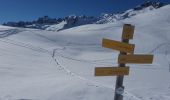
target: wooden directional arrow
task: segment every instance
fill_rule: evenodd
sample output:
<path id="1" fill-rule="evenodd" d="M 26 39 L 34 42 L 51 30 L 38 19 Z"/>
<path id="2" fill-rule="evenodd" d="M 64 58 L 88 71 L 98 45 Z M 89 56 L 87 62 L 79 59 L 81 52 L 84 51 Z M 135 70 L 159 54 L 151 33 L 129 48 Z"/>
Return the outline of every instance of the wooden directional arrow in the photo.
<path id="1" fill-rule="evenodd" d="M 95 69 L 95 76 L 111 76 L 124 75 L 129 75 L 129 67 L 98 67 L 96 68 Z"/>
<path id="2" fill-rule="evenodd" d="M 118 59 L 118 63 L 130 63 L 143 64 L 151 64 L 153 61 L 153 55 L 135 55 L 137 54 L 133 55 L 129 54 L 131 55 L 119 55 Z"/>
<path id="3" fill-rule="evenodd" d="M 133 53 L 134 51 L 135 44 L 134 46 L 134 44 L 130 44 L 117 41 L 113 40 L 105 39 L 103 39 L 102 44 L 102 46 L 108 48 L 120 51 L 129 53 Z"/>

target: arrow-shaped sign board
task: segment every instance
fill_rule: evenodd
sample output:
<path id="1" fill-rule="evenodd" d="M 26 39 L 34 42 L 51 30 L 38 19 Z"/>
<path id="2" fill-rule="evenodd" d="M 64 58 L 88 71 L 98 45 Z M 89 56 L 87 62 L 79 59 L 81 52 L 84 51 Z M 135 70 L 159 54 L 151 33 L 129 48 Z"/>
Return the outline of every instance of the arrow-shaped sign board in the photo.
<path id="1" fill-rule="evenodd" d="M 133 53 L 134 51 L 135 44 L 134 46 L 134 44 L 130 44 L 117 41 L 113 40 L 105 39 L 103 39 L 102 44 L 102 46 L 108 48 L 120 51 L 129 53 Z"/>
<path id="2" fill-rule="evenodd" d="M 111 76 L 124 75 L 129 75 L 129 67 L 96 67 L 95 70 L 95 76 Z"/>
<path id="3" fill-rule="evenodd" d="M 133 55 L 132 54 L 128 55 L 119 55 L 118 59 L 118 63 L 129 63 L 142 64 L 151 64 L 153 61 L 153 55 L 135 55 L 137 54 Z"/>

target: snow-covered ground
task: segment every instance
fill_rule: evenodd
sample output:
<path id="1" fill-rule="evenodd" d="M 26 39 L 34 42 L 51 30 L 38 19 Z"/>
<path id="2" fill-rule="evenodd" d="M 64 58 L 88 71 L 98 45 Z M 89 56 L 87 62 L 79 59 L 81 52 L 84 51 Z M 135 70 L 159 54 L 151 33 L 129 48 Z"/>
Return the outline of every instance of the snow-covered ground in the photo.
<path id="1" fill-rule="evenodd" d="M 134 39 L 129 42 L 136 44 L 135 53 L 150 54 L 154 54 L 154 60 L 153 64 L 135 65 L 130 65 L 130 75 L 125 77 L 124 82 L 125 89 L 124 100 L 170 100 L 170 33 L 170 13 L 169 15 L 170 5 L 169 5 L 162 8 L 137 15 L 131 18 L 114 23 L 98 25 L 94 24 L 81 26 L 57 32 L 29 29 L 13 28 L 0 26 L 0 100 L 113 100 L 114 96 L 115 76 L 103 77 L 94 77 L 94 67 L 104 67 L 117 66 L 117 57 L 119 52 L 101 47 L 102 38 L 107 38 L 121 41 L 122 28 L 123 24 L 127 23 L 135 25 L 135 30 Z"/>

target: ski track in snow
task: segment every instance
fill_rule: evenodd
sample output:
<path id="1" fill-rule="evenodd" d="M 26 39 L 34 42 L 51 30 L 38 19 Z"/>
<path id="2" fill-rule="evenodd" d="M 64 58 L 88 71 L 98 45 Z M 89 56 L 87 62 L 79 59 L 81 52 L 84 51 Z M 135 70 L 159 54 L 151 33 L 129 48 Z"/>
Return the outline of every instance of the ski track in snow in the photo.
<path id="1" fill-rule="evenodd" d="M 70 70 L 66 67 L 61 64 L 57 61 L 57 57 L 60 57 L 75 61 L 88 63 L 99 64 L 107 65 L 101 62 L 102 61 L 107 61 L 112 59 L 95 60 L 86 60 L 76 59 L 68 56 L 62 55 L 64 54 L 57 52 L 61 50 L 63 51 L 68 48 L 66 47 L 64 47 L 60 49 L 57 48 L 50 51 L 44 48 L 36 46 L 33 46 L 33 45 L 20 42 L 9 39 L 7 37 L 11 35 L 17 34 L 23 31 L 29 31 L 33 33 L 38 36 L 53 42 L 57 42 L 49 38 L 37 33 L 33 31 L 20 29 L 15 28 L 17 29 L 13 29 L 2 31 L 0 31 L 0 41 L 6 43 L 14 45 L 25 48 L 30 49 L 37 52 L 46 53 L 50 56 L 52 57 L 56 64 L 57 69 L 65 71 L 66 74 L 72 77 L 77 77 L 79 79 L 84 81 L 87 85 L 88 86 L 101 87 L 108 88 L 114 90 L 112 87 L 106 86 L 103 84 L 96 82 L 92 80 L 90 80 L 75 73 Z M 131 100 L 132 98 L 136 100 L 144 100 L 127 91 L 126 90 L 124 94 L 127 98 L 128 96 L 128 100 Z M 148 53 L 153 53 L 164 46 L 170 46 L 170 43 L 163 43 L 156 46 L 156 48 L 154 48 Z M 142 69 L 159 70 L 161 69 L 159 68 L 140 68 Z M 82 46 L 82 44 L 70 44 L 71 47 L 73 45 Z M 149 65 L 145 64 L 147 65 L 140 65 L 143 66 L 158 66 L 153 64 L 151 65 Z M 86 44 L 89 46 L 97 45 L 99 44 Z M 168 55 L 167 53 L 166 58 L 170 64 L 169 58 L 168 60 Z M 20 100 L 30 100 L 28 99 L 17 99 Z M 168 70 L 166 69 L 160 68 L 163 70 Z M 109 26 L 108 28 L 110 28 Z"/>
<path id="2" fill-rule="evenodd" d="M 109 88 L 107 89 L 115 90 L 112 87 L 106 86 L 105 85 L 98 82 L 93 81 L 81 76 L 77 74 L 72 72 L 72 71 L 65 67 L 60 64 L 57 60 L 57 59 L 56 55 L 70 60 L 74 60 L 76 61 L 89 63 L 98 62 L 96 61 L 92 61 L 80 60 L 64 56 L 61 54 L 55 51 L 62 50 L 66 49 L 65 48 L 64 46 L 62 49 L 53 49 L 53 50 L 51 53 L 50 51 L 40 47 L 34 46 L 33 45 L 20 42 L 16 41 L 6 38 L 4 37 L 7 37 L 11 35 L 16 34 L 23 31 L 24 30 L 15 29 L 11 29 L 13 30 L 7 30 L 2 34 L 0 34 L 0 42 L 2 42 L 10 44 L 21 47 L 28 49 L 30 49 L 37 52 L 46 53 L 50 55 L 52 57 L 56 64 L 57 69 L 59 70 L 63 70 L 67 73 L 66 74 L 72 77 L 76 77 L 81 80 L 85 82 L 87 86 L 100 87 Z M 127 91 L 125 91 L 124 96 L 127 96 L 128 98 L 132 98 L 136 100 L 143 100 L 139 98 L 131 93 L 130 93 Z M 11 100 L 12 97 L 10 96 L 5 97 L 7 100 Z M 15 99 L 18 100 L 32 100 L 30 99 Z M 43 36 L 40 36 L 44 38 L 45 38 L 49 40 L 52 40 L 50 39 L 49 39 Z M 39 36 L 41 35 L 37 35 Z M 12 100 L 14 100 L 13 98 Z M 1 97 L 0 99 L 1 100 Z"/>
<path id="3" fill-rule="evenodd" d="M 23 29 L 16 28 L 14 29 L 6 30 L 0 31 L 1 32 L 3 33 L 0 33 L 0 38 L 8 37 L 8 36 L 16 34 L 24 31 Z"/>
<path id="4" fill-rule="evenodd" d="M 56 54 L 55 50 L 64 50 L 62 49 L 54 49 L 54 51 L 52 52 L 54 52 L 54 56 L 53 56 L 52 56 L 55 62 L 56 62 L 57 68 L 58 66 L 60 70 L 64 70 L 67 74 L 73 77 L 76 77 L 80 79 L 81 80 L 85 81 L 87 85 L 88 86 L 101 87 L 108 88 L 112 90 L 115 90 L 111 87 L 109 87 L 102 84 L 88 79 L 81 76 L 77 74 L 72 72 L 72 71 L 67 68 L 63 66 L 61 66 L 61 65 L 56 59 L 57 57 L 55 55 L 56 55 L 55 52 Z M 143 100 L 139 98 L 131 93 L 130 93 L 127 91 L 125 91 L 124 95 L 128 97 L 132 98 L 136 100 Z M 70 60 L 74 60 L 76 59 L 74 59 L 66 58 Z M 81 61 L 82 60 L 75 60 L 77 61 Z M 62 57 L 64 56 L 59 56 Z"/>
<path id="5" fill-rule="evenodd" d="M 66 47 L 63 47 L 63 49 L 54 49 L 52 52 L 52 53 L 49 51 L 43 48 L 35 46 L 29 44 L 21 43 L 23 42 L 18 42 L 5 38 L 4 40 L 4 38 L 0 40 L 2 42 L 8 43 L 11 44 L 22 47 L 33 50 L 34 51 L 45 53 L 51 54 L 50 55 L 56 63 L 56 65 L 58 68 L 58 70 L 63 70 L 65 71 L 67 75 L 69 75 L 73 77 L 77 77 L 77 78 L 86 82 L 87 86 L 103 87 L 111 89 L 114 89 L 112 88 L 99 83 L 93 81 L 85 78 L 75 73 L 74 73 L 70 70 L 65 67 L 60 65 L 60 63 L 55 59 L 57 58 L 56 55 L 70 60 L 80 61 L 81 62 L 92 63 L 96 62 L 96 63 L 99 61 L 89 61 L 76 59 L 64 56 L 65 55 L 60 54 L 57 52 L 55 51 L 62 50 L 66 49 Z M 14 30 L 7 31 L 5 35 L 5 32 L 3 35 L 2 33 L 1 39 L 3 36 L 6 37 L 13 34 L 17 34 L 17 33 L 22 31 L 17 30 L 16 32 L 15 28 Z M 143 99 L 139 98 L 136 96 L 132 94 L 127 91 L 125 91 L 124 95 L 128 97 L 133 98 L 136 100 L 141 100 Z M 167 45 L 167 43 L 159 45 L 158 44 L 157 48 L 153 49 L 152 52 L 152 53 L 154 52 L 162 46 Z M 51 40 L 43 36 L 40 36 L 47 39 L 49 40 Z M 21 100 L 29 100 L 27 99 L 18 99 Z M 101 61 L 103 60 L 98 60 Z M 37 35 L 39 36 L 41 35 Z M 144 66 L 143 64 L 142 66 Z M 148 66 L 147 64 L 146 66 Z"/>

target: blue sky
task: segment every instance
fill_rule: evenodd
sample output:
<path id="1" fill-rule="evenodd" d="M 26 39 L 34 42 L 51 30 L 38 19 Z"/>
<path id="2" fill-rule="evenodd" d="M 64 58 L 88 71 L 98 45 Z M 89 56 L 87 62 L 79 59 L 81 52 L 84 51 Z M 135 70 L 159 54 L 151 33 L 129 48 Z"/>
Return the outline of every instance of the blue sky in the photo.
<path id="1" fill-rule="evenodd" d="M 134 7 L 139 4 L 140 4 L 147 0 L 0 0 L 0 23 L 1 23 L 9 21 L 18 21 L 20 20 L 25 21 L 29 21 L 37 19 L 37 18 L 42 16 L 47 15 L 51 17 L 56 18 L 62 17 L 74 14 L 79 15 L 84 15 L 97 16 L 101 14 L 102 13 L 112 13 L 120 11 L 123 11 Z M 154 1 L 160 1 L 166 3 L 170 3 L 170 0 L 151 0 Z"/>

